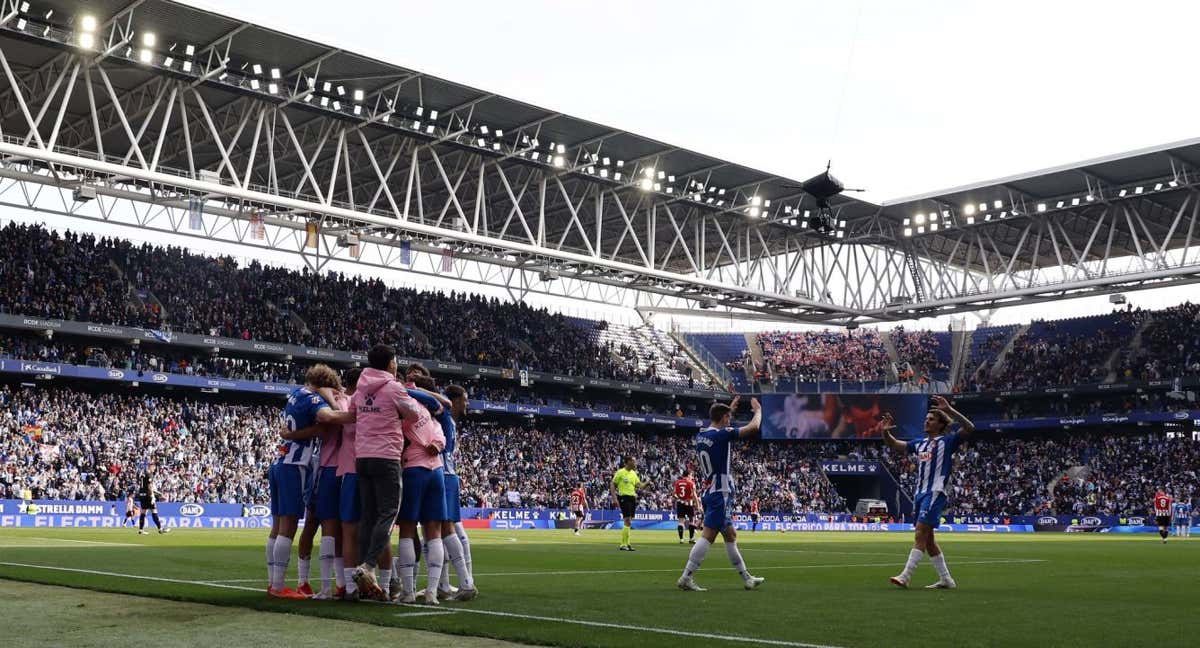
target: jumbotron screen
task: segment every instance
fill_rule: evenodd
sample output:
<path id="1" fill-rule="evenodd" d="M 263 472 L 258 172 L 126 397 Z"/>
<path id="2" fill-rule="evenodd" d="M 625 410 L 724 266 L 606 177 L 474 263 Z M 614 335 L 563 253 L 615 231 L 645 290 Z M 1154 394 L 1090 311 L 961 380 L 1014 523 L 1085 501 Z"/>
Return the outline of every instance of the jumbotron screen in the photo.
<path id="1" fill-rule="evenodd" d="M 877 438 L 881 435 L 878 429 L 879 416 L 889 411 L 895 418 L 897 430 L 893 433 L 899 438 L 916 438 L 922 435 L 924 418 L 929 408 L 929 397 L 925 395 L 903 394 L 768 394 L 763 396 L 762 439 L 854 439 Z"/>

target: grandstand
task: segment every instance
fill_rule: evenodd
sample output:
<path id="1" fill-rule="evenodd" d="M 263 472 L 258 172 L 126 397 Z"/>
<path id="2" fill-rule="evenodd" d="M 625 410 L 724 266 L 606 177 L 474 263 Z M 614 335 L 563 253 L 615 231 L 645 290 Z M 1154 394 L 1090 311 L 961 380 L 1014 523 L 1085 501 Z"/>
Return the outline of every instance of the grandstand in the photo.
<path id="1" fill-rule="evenodd" d="M 459 423 L 460 504 L 474 528 L 496 530 L 480 547 L 516 564 L 495 576 L 528 577 L 516 529 L 566 530 L 570 492 L 581 484 L 590 502 L 587 532 L 607 533 L 628 516 L 611 509 L 612 475 L 631 456 L 649 488 L 641 494 L 637 531 L 675 530 L 673 480 L 696 465 L 694 434 L 708 425 L 710 406 L 740 398 L 737 420 L 750 418 L 749 399 L 762 398 L 767 419 L 787 420 L 790 407 L 845 434 L 763 436 L 739 447 L 731 474 L 739 489 L 727 498 L 734 527 L 774 531 L 909 531 L 915 528 L 921 461 L 880 444 L 881 412 L 862 403 L 887 397 L 923 415 L 932 395 L 947 395 L 978 431 L 960 450 L 942 521 L 952 530 L 1146 533 L 1159 488 L 1186 502 L 1200 498 L 1200 305 L 1137 309 L 1115 295 L 1200 281 L 1199 138 L 877 204 L 841 194 L 822 201 L 789 179 L 206 10 L 167 0 L 5 3 L 0 24 L 0 197 L 20 215 L 0 227 L 0 526 L 112 526 L 119 506 L 151 470 L 173 529 L 199 521 L 254 530 L 258 572 L 270 468 L 278 459 L 280 409 L 317 363 L 342 373 L 365 365 L 373 345 L 392 346 L 400 365 L 426 365 L 440 387 L 460 383 L 468 392 L 468 412 Z M 1114 295 L 1106 314 L 991 325 L 995 309 Z M 478 613 L 555 623 L 578 615 L 559 591 L 548 602 L 543 587 L 520 612 L 486 608 Z M 603 638 L 471 627 L 472 633 L 540 643 L 608 645 Z M 0 578 L 21 577 L 52 567 L 0 560 Z M 594 577 L 589 556 L 569 558 L 556 575 Z M 229 579 L 181 579 L 176 585 L 242 588 L 241 571 Z M 675 628 L 665 634 L 738 642 L 744 638 Z M 433 611 L 414 623 L 458 633 Z M 111 509 L 74 518 L 53 511 L 76 506 Z M 637 633 L 655 630 L 596 620 L 584 624 Z M 905 439 L 921 438 L 920 418 L 896 428 Z M 777 549 L 781 554 L 828 551 L 804 544 Z M 638 615 L 656 607 L 633 588 Z M 750 644 L 823 645 L 751 637 Z M 673 571 L 650 562 L 629 574 Z M 599 307 L 623 310 L 625 320 L 606 317 Z M 932 325 L 966 313 L 980 318 Z"/>

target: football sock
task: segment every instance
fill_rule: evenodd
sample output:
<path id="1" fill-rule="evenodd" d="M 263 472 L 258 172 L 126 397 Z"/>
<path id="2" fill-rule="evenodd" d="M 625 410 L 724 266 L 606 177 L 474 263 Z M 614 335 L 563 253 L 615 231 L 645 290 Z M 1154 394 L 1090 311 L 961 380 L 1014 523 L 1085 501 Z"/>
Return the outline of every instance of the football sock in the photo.
<path id="1" fill-rule="evenodd" d="M 332 586 L 330 581 L 335 572 L 335 554 L 336 541 L 333 536 L 322 536 L 319 545 L 319 564 L 321 579 L 321 586 L 322 590 L 327 590 Z"/>
<path id="2" fill-rule="evenodd" d="M 275 567 L 275 571 L 272 584 L 276 589 L 280 589 L 284 587 L 285 576 L 290 560 L 291 550 L 292 552 L 293 539 L 282 536 L 277 536 L 273 548 Z"/>
<path id="3" fill-rule="evenodd" d="M 904 578 L 909 578 L 912 574 L 919 564 L 924 554 L 922 550 L 914 548 L 910 550 L 910 553 L 903 570 L 900 575 Z"/>
<path id="4" fill-rule="evenodd" d="M 950 578 L 950 573 L 946 564 L 944 553 L 940 553 L 935 556 L 931 556 L 930 559 L 941 580 L 946 580 Z"/>
<path id="5" fill-rule="evenodd" d="M 403 593 L 410 593 L 414 591 L 414 581 L 413 570 L 416 563 L 416 555 L 413 543 L 403 538 L 398 547 L 397 566 L 400 575 Z"/>
<path id="6" fill-rule="evenodd" d="M 748 580 L 751 576 L 746 567 L 743 559 L 737 546 L 736 542 L 726 542 L 724 544 L 727 555 L 734 569 L 738 571 L 743 580 Z"/>
<path id="7" fill-rule="evenodd" d="M 474 588 L 473 578 L 467 565 L 461 542 L 456 535 L 452 534 L 443 538 L 443 544 L 448 560 L 452 564 L 457 575 L 460 588 L 470 589 Z M 445 589 L 449 589 L 449 580 L 444 575 Z M 449 570 L 443 569 L 443 574 L 448 574 Z"/>
<path id="8" fill-rule="evenodd" d="M 357 591 L 357 587 L 353 577 L 355 572 L 355 567 L 343 568 L 343 579 L 346 588 L 346 592 L 349 593 Z"/>
<path id="9" fill-rule="evenodd" d="M 311 557 L 307 558 L 298 558 L 298 584 L 308 583 L 310 579 L 311 569 Z"/>
<path id="10" fill-rule="evenodd" d="M 680 540 L 682 540 L 683 536 L 684 528 L 682 524 L 678 525 L 677 526 L 677 533 Z"/>
<path id="11" fill-rule="evenodd" d="M 688 534 L 689 540 L 690 540 L 694 539 L 696 527 L 693 525 L 689 525 L 688 528 Z"/>
<path id="12" fill-rule="evenodd" d="M 465 531 L 465 528 L 462 522 L 455 522 L 455 530 L 463 549 L 464 558 L 467 566 L 467 570 L 473 574 L 473 563 L 469 539 Z"/>
<path id="13" fill-rule="evenodd" d="M 145 514 L 144 512 L 140 514 L 139 521 L 139 527 L 138 525 L 139 530 L 144 530 L 145 522 Z"/>
<path id="14" fill-rule="evenodd" d="M 621 539 L 621 543 L 623 546 L 627 546 L 630 544 L 630 540 L 631 528 L 628 526 L 623 526 L 622 529 Z"/>
<path id="15" fill-rule="evenodd" d="M 159 517 L 157 512 L 152 512 L 152 518 L 154 523 L 157 528 L 161 529 L 162 525 Z"/>
<path id="16" fill-rule="evenodd" d="M 705 559 L 711 544 L 706 538 L 701 537 L 691 549 L 685 569 L 682 577 L 689 578 L 698 570 Z"/>
<path id="17" fill-rule="evenodd" d="M 273 546 L 276 538 L 272 536 L 268 536 L 265 547 L 266 561 L 268 572 L 268 583 L 270 587 L 274 582 L 274 565 Z"/>
<path id="18" fill-rule="evenodd" d="M 436 593 L 438 587 L 441 579 L 441 574 L 445 557 L 443 542 L 441 538 L 435 538 L 426 541 L 425 546 L 427 553 L 426 557 L 427 577 L 427 591 Z"/>
<path id="19" fill-rule="evenodd" d="M 390 589 L 392 570 L 384 569 L 380 569 L 379 574 L 378 583 L 384 594 L 387 597 L 390 593 Z"/>
<path id="20" fill-rule="evenodd" d="M 339 556 L 335 556 L 333 560 L 334 576 L 337 587 L 345 587 L 347 583 L 345 576 L 345 566 L 343 557 Z"/>

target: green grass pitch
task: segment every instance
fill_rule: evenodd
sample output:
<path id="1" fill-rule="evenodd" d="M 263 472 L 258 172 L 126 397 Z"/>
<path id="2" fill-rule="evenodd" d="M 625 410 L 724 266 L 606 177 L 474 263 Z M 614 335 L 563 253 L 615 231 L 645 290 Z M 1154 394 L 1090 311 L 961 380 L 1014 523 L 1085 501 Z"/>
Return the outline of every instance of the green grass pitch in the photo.
<path id="1" fill-rule="evenodd" d="M 1193 645 L 1200 637 L 1200 539 L 1159 542 L 1156 536 L 1048 535 L 940 535 L 958 591 L 928 591 L 919 587 L 935 580 L 931 565 L 923 562 L 909 591 L 900 591 L 886 582 L 902 565 L 911 541 L 907 534 L 743 533 L 739 543 L 751 571 L 768 579 L 760 591 L 744 592 L 721 547 L 714 547 L 696 580 L 711 591 L 685 594 L 673 586 L 689 550 L 670 532 L 634 532 L 635 554 L 617 551 L 617 532 L 591 531 L 576 539 L 569 531 L 473 531 L 472 545 L 480 598 L 470 603 L 447 603 L 437 609 L 362 603 L 269 600 L 265 597 L 264 530 L 217 531 L 177 529 L 170 535 L 137 536 L 133 530 L 0 529 L 0 578 L 296 614 L 545 645 L 612 647 L 704 645 L 872 647 L 935 646 L 1102 646 Z M 293 559 L 288 584 L 296 579 Z"/>

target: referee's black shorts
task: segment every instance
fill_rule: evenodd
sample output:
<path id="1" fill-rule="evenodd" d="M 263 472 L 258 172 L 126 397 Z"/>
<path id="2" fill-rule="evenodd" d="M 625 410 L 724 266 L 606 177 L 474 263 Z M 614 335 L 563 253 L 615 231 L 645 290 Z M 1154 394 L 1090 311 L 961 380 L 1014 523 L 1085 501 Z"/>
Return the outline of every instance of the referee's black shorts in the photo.
<path id="1" fill-rule="evenodd" d="M 690 504 L 685 504 L 681 502 L 677 502 L 675 507 L 676 519 L 691 519 L 695 514 L 694 505 Z"/>
<path id="2" fill-rule="evenodd" d="M 631 496 L 623 495 L 618 497 L 618 502 L 623 518 L 633 518 L 636 512 L 637 500 L 636 496 Z"/>
<path id="3" fill-rule="evenodd" d="M 149 510 L 156 509 L 155 501 L 149 498 L 144 497 L 139 499 L 139 505 L 142 510 Z"/>
<path id="4" fill-rule="evenodd" d="M 1171 516 L 1156 516 L 1156 526 L 1162 527 L 1171 526 Z"/>

